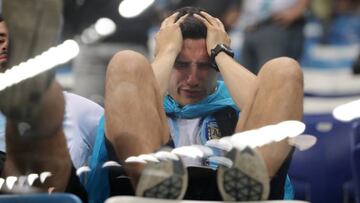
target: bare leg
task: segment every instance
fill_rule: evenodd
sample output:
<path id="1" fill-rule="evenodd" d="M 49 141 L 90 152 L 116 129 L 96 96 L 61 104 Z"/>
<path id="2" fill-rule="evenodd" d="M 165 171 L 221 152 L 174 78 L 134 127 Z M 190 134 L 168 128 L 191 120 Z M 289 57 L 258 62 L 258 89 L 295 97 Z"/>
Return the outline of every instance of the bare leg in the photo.
<path id="1" fill-rule="evenodd" d="M 105 92 L 105 107 L 106 127 L 105 125 L 106 136 L 114 146 L 117 156 L 121 162 L 130 156 L 134 156 L 153 152 L 169 140 L 169 130 L 167 124 L 166 116 L 162 106 L 162 99 L 159 92 L 159 85 L 156 80 L 150 64 L 144 56 L 132 51 L 123 51 L 116 54 L 109 63 L 106 77 Z M 136 185 L 143 166 L 133 164 L 129 164 L 125 169 L 128 174 L 132 179 L 132 183 Z"/>
<path id="2" fill-rule="evenodd" d="M 257 90 L 249 106 L 245 107 L 242 111 L 239 121 L 237 125 L 236 132 L 253 129 L 287 120 L 301 120 L 303 112 L 303 76 L 299 65 L 296 61 L 289 58 L 283 57 L 271 60 L 264 65 L 258 75 Z M 270 177 L 274 176 L 286 158 L 291 149 L 286 140 L 268 145 L 258 148 L 263 157 L 267 166 Z"/>
<path id="3" fill-rule="evenodd" d="M 55 191 L 64 191 L 70 176 L 71 166 L 71 160 L 67 149 L 66 142 L 62 129 L 62 123 L 64 112 L 64 100 L 61 88 L 57 83 L 53 82 L 44 94 L 39 104 L 39 112 L 27 123 L 31 126 L 32 132 L 21 135 L 21 134 L 18 130 L 18 124 L 21 123 L 10 119 L 7 120 L 6 137 L 7 157 L 2 175 L 4 177 L 12 175 L 16 176 L 23 175 L 27 175 L 31 173 L 41 173 L 47 171 L 51 172 L 52 176 L 43 184 L 38 185 L 45 191 L 47 191 L 49 187 L 55 187 Z"/>

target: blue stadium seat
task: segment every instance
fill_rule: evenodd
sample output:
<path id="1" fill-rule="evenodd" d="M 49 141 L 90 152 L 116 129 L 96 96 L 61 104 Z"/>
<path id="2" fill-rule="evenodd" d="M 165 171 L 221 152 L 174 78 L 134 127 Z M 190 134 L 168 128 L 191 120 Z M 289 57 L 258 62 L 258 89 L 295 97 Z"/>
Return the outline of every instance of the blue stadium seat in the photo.
<path id="1" fill-rule="evenodd" d="M 353 182 L 354 188 L 355 199 L 357 203 L 360 203 L 360 119 L 358 119 L 353 122 L 353 130 L 351 139 L 351 143 L 352 157 L 351 155 L 352 160 L 351 160 L 353 176 L 354 178 Z"/>
<path id="2" fill-rule="evenodd" d="M 350 140 L 352 129 L 351 123 L 345 123 L 335 120 L 331 114 L 327 113 L 328 114 L 322 114 L 304 115 L 304 122 L 306 126 L 305 134 L 309 134 L 314 135 L 317 139 L 316 145 L 306 151 L 295 151 L 289 171 L 290 176 L 294 185 L 295 191 L 295 199 L 300 199 L 312 202 L 313 203 L 336 203 L 343 202 L 345 183 L 351 180 L 351 157 Z"/>
<path id="3" fill-rule="evenodd" d="M 45 193 L 40 193 L 42 194 L 26 194 L 12 195 L 14 194 L 8 195 L 0 195 L 0 202 L 3 203 L 82 203 L 82 201 L 76 196 L 72 194 L 66 193 L 54 193 L 50 195 Z"/>

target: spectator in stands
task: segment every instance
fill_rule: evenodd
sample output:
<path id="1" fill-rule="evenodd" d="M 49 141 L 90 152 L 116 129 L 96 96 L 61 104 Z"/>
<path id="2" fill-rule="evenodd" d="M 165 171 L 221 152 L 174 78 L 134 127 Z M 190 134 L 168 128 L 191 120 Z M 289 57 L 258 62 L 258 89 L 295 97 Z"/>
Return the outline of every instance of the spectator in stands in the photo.
<path id="1" fill-rule="evenodd" d="M 276 0 L 272 1 L 264 0 L 244 0 L 242 6 L 240 16 L 240 26 L 245 30 L 243 47 L 241 53 L 241 64 L 255 74 L 259 72 L 261 66 L 267 61 L 274 58 L 282 56 L 287 56 L 297 60 L 300 58 L 304 41 L 303 30 L 305 23 L 305 13 L 308 6 L 309 0 Z"/>
<path id="2" fill-rule="evenodd" d="M 352 68 L 354 74 L 360 74 L 360 53 L 357 58 L 354 62 Z"/>
<path id="3" fill-rule="evenodd" d="M 80 196 L 86 203 L 87 199 L 85 191 L 76 179 L 75 170 L 88 164 L 88 160 L 92 152 L 99 120 L 104 111 L 102 107 L 86 99 L 72 93 L 64 92 L 57 94 L 45 94 L 45 103 L 63 104 L 63 98 L 65 102 L 64 108 L 56 108 L 56 105 L 36 108 L 39 104 L 37 98 L 45 88 L 60 90 L 58 82 L 51 82 L 54 76 L 52 72 L 40 75 L 35 83 L 27 82 L 21 84 L 21 95 L 24 100 L 3 96 L 1 91 L 1 105 L 23 106 L 32 110 L 26 110 L 26 116 L 20 112 L 10 107 L 6 110 L 2 109 L 5 114 L 12 114 L 12 118 L 6 118 L 0 111 L 0 172 L 3 177 L 14 175 L 30 175 L 29 171 L 39 174 L 49 170 L 56 179 L 62 179 L 70 184 L 65 191 L 70 191 Z M 11 44 L 8 43 L 8 32 L 4 21 L 0 21 L 0 40 L 3 50 L 7 50 L 8 44 L 13 48 L 9 50 L 9 62 L 6 66 L 2 66 L 4 70 L 46 51 L 50 46 L 54 45 L 59 32 L 61 5 L 59 1 L 12 1 L 4 1 L 4 15 L 8 23 L 11 37 Z M 41 138 L 42 134 L 46 136 L 49 129 L 42 131 L 36 130 L 47 124 L 52 127 L 51 132 L 57 134 L 50 138 Z M 57 186 L 50 177 L 43 185 L 45 191 L 53 186 Z M 62 125 L 56 126 L 51 124 L 63 120 Z M 54 191 L 64 191 L 64 188 L 58 187 Z M 66 143 L 62 133 L 55 132 L 64 130 Z M 8 188 L 4 187 L 0 188 L 5 192 Z M 12 57 L 18 54 L 23 58 Z M 36 180 L 35 185 L 39 185 L 40 181 Z M 18 132 L 22 135 L 27 134 L 23 137 L 19 136 Z M 33 91 L 27 91 L 31 86 Z M 36 123 L 32 120 L 41 120 Z M 40 12 L 46 16 L 38 15 Z M 38 113 L 38 111 L 46 113 Z M 69 172 L 71 172 L 71 180 Z M 68 170 L 69 165 L 71 170 Z M 32 23 L 39 22 L 39 24 Z"/>
<path id="4" fill-rule="evenodd" d="M 6 25 L 4 21 L 3 20 L 2 16 L 0 16 L 0 64 L 0 72 L 3 72 L 8 58 L 8 30 Z M 5 159 L 5 141 L 4 136 L 1 137 L 1 135 L 5 135 L 5 128 L 1 127 L 0 128 L 0 172 L 2 170 Z M 0 112 L 0 126 L 6 126 L 5 125 L 5 118 Z"/>

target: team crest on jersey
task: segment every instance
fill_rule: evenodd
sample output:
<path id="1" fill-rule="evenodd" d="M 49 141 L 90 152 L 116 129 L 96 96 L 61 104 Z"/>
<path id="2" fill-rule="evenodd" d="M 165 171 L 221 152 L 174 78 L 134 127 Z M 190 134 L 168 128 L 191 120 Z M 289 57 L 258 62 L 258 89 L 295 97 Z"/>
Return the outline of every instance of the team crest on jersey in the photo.
<path id="1" fill-rule="evenodd" d="M 215 121 L 211 121 L 206 124 L 206 125 L 208 140 L 215 139 L 220 139 L 222 137 L 221 134 L 220 130 L 216 122 Z"/>

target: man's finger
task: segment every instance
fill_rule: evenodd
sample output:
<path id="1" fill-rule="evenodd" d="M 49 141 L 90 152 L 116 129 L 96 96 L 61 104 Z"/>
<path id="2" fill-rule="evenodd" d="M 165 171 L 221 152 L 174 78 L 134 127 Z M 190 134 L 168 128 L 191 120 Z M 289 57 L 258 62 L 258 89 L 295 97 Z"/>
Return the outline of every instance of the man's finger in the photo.
<path id="1" fill-rule="evenodd" d="M 214 17 L 207 13 L 203 11 L 200 12 L 208 22 L 212 25 L 218 25 L 218 23 L 215 17 Z"/>
<path id="2" fill-rule="evenodd" d="M 167 26 L 168 24 L 172 24 L 174 23 L 176 18 L 179 13 L 180 12 L 176 12 L 174 13 L 166 18 L 165 18 L 161 24 L 161 27 Z"/>
<path id="3" fill-rule="evenodd" d="M 197 14 L 193 14 L 195 18 L 196 18 L 200 20 L 204 23 L 207 28 L 211 27 L 212 26 L 208 20 L 201 16 Z"/>
<path id="4" fill-rule="evenodd" d="M 187 14 L 182 16 L 176 21 L 176 23 L 174 24 L 180 25 L 180 23 L 182 23 L 186 18 L 189 14 Z"/>
<path id="5" fill-rule="evenodd" d="M 218 26 L 219 26 L 223 29 L 221 30 L 225 30 L 225 26 L 224 25 L 221 21 L 220 19 L 216 18 L 216 20 L 218 24 Z"/>

